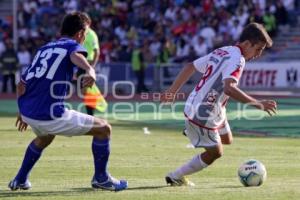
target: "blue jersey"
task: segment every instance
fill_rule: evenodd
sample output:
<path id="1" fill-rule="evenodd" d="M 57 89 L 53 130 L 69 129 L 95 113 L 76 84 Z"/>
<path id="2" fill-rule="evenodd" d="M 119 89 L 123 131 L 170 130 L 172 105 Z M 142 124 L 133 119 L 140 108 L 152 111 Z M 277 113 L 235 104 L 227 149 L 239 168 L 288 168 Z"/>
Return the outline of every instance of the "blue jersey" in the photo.
<path id="1" fill-rule="evenodd" d="M 56 41 L 50 42 L 40 48 L 37 52 L 31 64 L 21 78 L 21 81 L 26 84 L 26 90 L 24 94 L 18 98 L 18 102 L 19 110 L 21 114 L 29 118 L 39 120 L 51 120 L 54 118 L 61 117 L 65 110 L 64 103 L 65 96 L 67 95 L 72 78 L 75 65 L 71 62 L 70 57 L 72 52 L 79 52 L 86 56 L 87 54 L 86 50 L 78 43 L 74 40 L 67 38 L 62 38 Z"/>

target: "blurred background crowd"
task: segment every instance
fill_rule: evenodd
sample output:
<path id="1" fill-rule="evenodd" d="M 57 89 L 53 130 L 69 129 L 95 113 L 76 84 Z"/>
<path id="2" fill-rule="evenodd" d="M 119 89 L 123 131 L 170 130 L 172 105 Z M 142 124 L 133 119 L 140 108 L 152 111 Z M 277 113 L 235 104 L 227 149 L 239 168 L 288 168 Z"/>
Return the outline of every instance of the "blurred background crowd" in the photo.
<path id="1" fill-rule="evenodd" d="M 110 0 L 19 0 L 17 6 L 18 44 L 17 49 L 13 48 L 12 40 L 13 34 L 13 24 L 12 15 L 0 18 L 0 52 L 3 76 L 3 68 L 8 66 L 5 62 L 5 57 L 14 55 L 15 59 L 11 64 L 14 71 L 21 67 L 30 64 L 33 55 L 39 46 L 58 37 L 60 23 L 64 15 L 73 11 L 80 10 L 88 13 L 92 20 L 92 27 L 98 35 L 101 44 L 99 63 L 127 62 L 131 63 L 133 52 L 138 49 L 143 56 L 143 60 L 148 63 L 180 63 L 192 60 L 206 54 L 213 49 L 221 46 L 235 43 L 238 39 L 243 27 L 250 22 L 256 22 L 263 23 L 273 38 L 281 31 L 287 31 L 296 24 L 300 6 L 300 0 Z M 2 92 L 7 92 L 4 87 Z"/>

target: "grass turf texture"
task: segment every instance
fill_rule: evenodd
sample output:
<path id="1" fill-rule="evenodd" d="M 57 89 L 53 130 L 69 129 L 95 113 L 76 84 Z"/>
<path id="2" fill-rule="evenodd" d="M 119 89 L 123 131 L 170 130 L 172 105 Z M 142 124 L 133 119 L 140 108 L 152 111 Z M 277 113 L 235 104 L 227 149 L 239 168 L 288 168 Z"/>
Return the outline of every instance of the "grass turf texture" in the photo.
<path id="1" fill-rule="evenodd" d="M 199 173 L 189 176 L 197 187 L 166 187 L 164 180 L 165 174 L 191 158 L 195 153 L 204 151 L 200 149 L 187 149 L 188 139 L 181 135 L 181 130 L 168 128 L 161 126 L 149 126 L 152 135 L 145 135 L 142 130 L 144 123 L 121 122 L 112 120 L 113 130 L 112 148 L 109 167 L 112 175 L 118 178 L 126 178 L 129 182 L 129 189 L 119 193 L 90 189 L 90 180 L 93 174 L 93 166 L 91 150 L 91 137 L 86 136 L 69 138 L 63 137 L 57 137 L 47 149 L 33 170 L 30 179 L 33 186 L 32 190 L 11 192 L 7 188 L 8 181 L 14 177 L 21 163 L 27 145 L 34 136 L 30 130 L 24 133 L 18 133 L 14 127 L 15 117 L 0 117 L 0 199 L 53 199 L 57 200 L 74 199 L 108 199 L 112 200 L 163 199 L 199 199 L 214 200 L 218 199 L 227 200 L 253 199 L 285 200 L 300 199 L 300 153 L 300 138 L 271 138 L 235 137 L 234 143 L 230 146 L 226 146 L 224 156 L 210 167 Z M 268 176 L 267 181 L 260 187 L 246 188 L 240 184 L 237 175 L 237 168 L 244 161 L 253 157 L 263 162 L 267 168 Z"/>
<path id="2" fill-rule="evenodd" d="M 261 120 L 249 121 L 242 117 L 237 119 L 240 114 L 235 103 L 229 103 L 228 108 L 228 117 L 234 133 L 243 133 L 264 136 L 290 136 L 295 138 L 245 137 L 235 137 L 234 143 L 230 146 L 225 147 L 225 155 L 212 166 L 205 170 L 190 177 L 192 181 L 196 183 L 196 187 L 192 188 L 184 187 L 166 187 L 164 180 L 165 174 L 188 160 L 198 152 L 202 152 L 202 149 L 187 149 L 188 140 L 180 134 L 183 126 L 183 120 L 171 120 L 168 107 L 162 114 L 161 120 L 154 120 L 152 107 L 142 107 L 138 120 L 129 118 L 131 113 L 118 113 L 118 117 L 126 119 L 122 121 L 113 120 L 112 105 L 110 105 L 107 116 L 113 127 L 112 153 L 110 160 L 110 172 L 118 178 L 126 178 L 129 182 L 129 190 L 117 193 L 90 189 L 90 180 L 93 174 L 93 166 L 91 150 L 91 137 L 75 137 L 71 138 L 57 137 L 51 145 L 46 150 L 34 169 L 30 179 L 33 185 L 33 189 L 29 191 L 22 191 L 10 192 L 7 187 L 8 181 L 14 177 L 22 161 L 25 149 L 34 135 L 30 130 L 25 133 L 18 133 L 14 126 L 15 120 L 16 102 L 7 100 L 0 100 L 0 199 L 124 199 L 132 200 L 141 199 L 204 199 L 212 200 L 221 199 L 227 200 L 254 199 L 284 199 L 300 199 L 300 193 L 298 189 L 300 185 L 300 145 L 300 131 L 299 127 L 300 112 L 298 99 L 278 99 L 278 114 L 274 117 L 265 117 Z M 251 188 L 245 188 L 239 182 L 237 175 L 237 169 L 241 163 L 250 158 L 258 159 L 266 165 L 268 176 L 267 180 L 261 187 Z M 247 116 L 258 116 L 261 112 L 247 109 Z M 146 125 L 153 134 L 145 135 L 142 130 Z M 176 116 L 182 116 L 182 107 L 178 106 Z"/>

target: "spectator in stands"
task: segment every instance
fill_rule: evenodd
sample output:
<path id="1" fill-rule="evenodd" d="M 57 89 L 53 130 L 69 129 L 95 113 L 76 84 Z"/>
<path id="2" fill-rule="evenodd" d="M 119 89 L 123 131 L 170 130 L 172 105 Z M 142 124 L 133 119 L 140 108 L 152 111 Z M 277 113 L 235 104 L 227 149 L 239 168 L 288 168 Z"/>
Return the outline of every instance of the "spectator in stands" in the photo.
<path id="1" fill-rule="evenodd" d="M 162 45 L 159 50 L 159 54 L 156 59 L 156 66 L 154 70 L 155 76 L 154 74 L 154 78 L 156 78 L 154 81 L 154 88 L 156 91 L 160 91 L 160 84 L 162 80 L 160 79 L 161 77 L 160 71 L 162 70 L 162 76 L 165 77 L 170 77 L 170 75 L 169 70 L 167 66 L 165 66 L 169 61 L 171 51 L 170 53 L 170 50 L 169 45 L 170 45 L 169 41 L 164 38 L 161 42 L 162 44 Z"/>
<path id="2" fill-rule="evenodd" d="M 213 41 L 216 36 L 216 32 L 213 27 L 212 24 L 212 22 L 208 22 L 210 23 L 206 25 L 201 29 L 200 34 L 205 40 L 207 45 L 210 51 L 214 46 L 213 45 Z"/>
<path id="3" fill-rule="evenodd" d="M 70 13 L 76 11 L 77 11 L 78 5 L 77 1 L 75 0 L 66 0 L 63 2 L 63 6 L 66 12 L 66 13 Z"/>
<path id="4" fill-rule="evenodd" d="M 288 15 L 288 19 L 289 25 L 293 26 L 294 25 L 297 23 L 297 14 L 295 10 L 295 0 L 284 0 L 283 3 L 283 4 L 287 11 Z"/>
<path id="5" fill-rule="evenodd" d="M 121 46 L 118 50 L 117 54 L 118 60 L 116 61 L 128 63 L 131 61 L 132 51 L 132 44 L 131 44 L 127 46 L 125 45 L 121 45 Z"/>
<path id="6" fill-rule="evenodd" d="M 30 64 L 31 62 L 31 56 L 30 52 L 29 52 L 24 44 L 20 44 L 19 50 L 17 54 L 17 55 L 19 62 L 20 66 L 20 70 L 21 74 L 25 71 Z"/>
<path id="7" fill-rule="evenodd" d="M 131 59 L 132 69 L 134 72 L 136 76 L 137 80 L 136 91 L 137 93 L 146 92 L 148 91 L 147 87 L 146 87 L 144 82 L 145 80 L 145 63 L 144 56 L 142 52 L 143 45 L 142 44 L 138 44 L 134 49 L 132 53 Z"/>
<path id="8" fill-rule="evenodd" d="M 5 50 L 5 45 L 3 40 L 0 40 L 0 57 L 1 55 Z"/>
<path id="9" fill-rule="evenodd" d="M 265 11 L 265 15 L 264 13 L 262 20 L 263 18 L 263 22 L 265 26 L 265 28 L 269 35 L 272 37 L 276 35 L 276 29 L 277 29 L 276 25 L 276 21 L 275 16 L 271 13 L 269 9 L 267 8 Z"/>
<path id="10" fill-rule="evenodd" d="M 169 20 L 175 21 L 177 17 L 176 14 L 177 16 L 177 12 L 179 8 L 174 5 L 174 3 L 170 3 L 168 8 L 166 10 L 164 15 L 166 19 L 171 19 Z"/>
<path id="11" fill-rule="evenodd" d="M 149 50 L 152 55 L 154 60 L 158 60 L 156 59 L 158 58 L 160 53 L 160 49 L 164 49 L 162 48 L 162 44 L 159 37 L 157 36 L 155 36 L 151 42 L 149 46 Z"/>
<path id="12" fill-rule="evenodd" d="M 170 53 L 171 55 L 169 48 L 169 41 L 164 38 L 161 42 L 163 44 L 159 47 L 158 52 L 159 52 L 157 57 L 156 60 L 157 65 L 159 65 L 167 63 L 169 61 Z"/>
<path id="13" fill-rule="evenodd" d="M 258 12 L 254 9 L 250 9 L 250 14 L 248 19 L 247 24 L 254 22 L 261 23 L 263 23 L 261 13 Z"/>
<path id="14" fill-rule="evenodd" d="M 177 43 L 176 48 L 176 55 L 174 61 L 177 62 L 183 62 L 187 60 L 191 52 L 191 48 L 189 44 L 182 38 L 181 37 Z"/>
<path id="15" fill-rule="evenodd" d="M 101 61 L 108 63 L 118 61 L 118 53 L 114 50 L 117 44 L 128 46 L 129 41 L 137 42 L 158 36 L 159 42 L 165 36 L 172 41 L 177 41 L 183 38 L 187 41 L 198 33 L 204 38 L 209 50 L 213 49 L 218 45 L 227 41 L 231 38 L 237 38 L 238 33 L 235 34 L 230 31 L 229 35 L 220 29 L 220 24 L 225 18 L 231 26 L 237 18 L 242 27 L 247 23 L 254 22 L 263 23 L 262 18 L 264 9 L 269 7 L 275 12 L 276 24 L 285 24 L 287 20 L 289 24 L 294 25 L 297 21 L 297 13 L 295 9 L 295 4 L 299 1 L 291 0 L 276 0 L 271 1 L 267 0 L 246 0 L 242 1 L 232 0 L 195 0 L 161 1 L 157 0 L 153 1 L 145 0 L 123 1 L 97 1 L 75 0 L 60 1 L 46 0 L 21 0 L 18 5 L 18 23 L 20 40 L 26 45 L 32 54 L 40 44 L 56 38 L 55 26 L 57 28 L 62 15 L 80 8 L 89 14 L 95 26 L 95 30 L 104 47 L 103 52 L 101 52 Z M 157 53 L 157 47 L 164 45 L 161 43 L 150 44 L 153 52 L 144 52 L 146 61 L 156 62 Z M 6 25 L 0 29 L 0 38 L 12 37 L 12 22 L 3 20 Z M 171 53 L 169 61 L 173 61 L 176 57 L 176 53 Z M 284 9 L 285 9 L 289 19 L 285 18 Z M 276 6 L 275 1 L 279 5 L 281 1 L 283 6 Z"/>
<path id="16" fill-rule="evenodd" d="M 285 29 L 287 24 L 288 24 L 288 14 L 286 9 L 281 1 L 277 1 L 276 4 L 276 9 L 275 14 L 276 22 L 278 26 L 279 29 Z"/>
<path id="17" fill-rule="evenodd" d="M 0 58 L 1 70 L 3 77 L 3 83 L 2 92 L 5 93 L 7 92 L 8 81 L 10 80 L 12 92 L 14 93 L 16 92 L 16 88 L 15 79 L 16 73 L 19 67 L 19 63 L 16 51 L 15 52 L 14 47 L 12 41 L 9 39 L 8 38 L 5 42 L 6 49 L 2 54 Z"/>
<path id="18" fill-rule="evenodd" d="M 201 36 L 196 37 L 198 38 L 197 42 L 195 43 L 193 43 L 193 47 L 196 55 L 197 57 L 201 57 L 207 54 L 208 50 L 208 48 L 203 37 Z"/>
<path id="19" fill-rule="evenodd" d="M 232 37 L 233 41 L 237 41 L 239 39 L 241 32 L 242 34 L 243 27 L 240 23 L 238 19 L 237 19 L 233 21 L 233 26 L 230 32 Z"/>
<path id="20" fill-rule="evenodd" d="M 141 51 L 143 56 L 144 63 L 150 63 L 155 62 L 155 60 L 154 56 L 149 49 L 150 49 L 150 45 L 151 43 L 150 39 L 147 39 L 145 38 L 142 43 L 142 47 Z"/>
<path id="21" fill-rule="evenodd" d="M 237 9 L 236 16 L 235 16 L 239 22 L 242 27 L 246 24 L 249 17 L 249 13 L 247 12 L 247 8 L 245 9 L 244 7 L 240 7 L 242 8 Z"/>

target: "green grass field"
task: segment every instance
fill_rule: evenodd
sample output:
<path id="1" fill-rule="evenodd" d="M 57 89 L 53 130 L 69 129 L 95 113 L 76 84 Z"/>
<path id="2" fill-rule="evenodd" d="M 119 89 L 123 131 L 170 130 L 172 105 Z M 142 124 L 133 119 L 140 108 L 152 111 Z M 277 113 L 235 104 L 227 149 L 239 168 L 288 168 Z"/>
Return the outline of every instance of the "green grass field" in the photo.
<path id="1" fill-rule="evenodd" d="M 118 178 L 126 178 L 129 182 L 129 189 L 118 193 L 99 190 L 90 189 L 90 180 L 93 174 L 93 164 L 91 150 L 91 138 L 86 136 L 69 138 L 63 137 L 57 137 L 47 149 L 33 170 L 30 178 L 33 188 L 28 191 L 20 191 L 12 192 L 8 190 L 7 185 L 10 179 L 14 177 L 21 163 L 26 147 L 34 135 L 30 130 L 24 133 L 18 133 L 14 126 L 15 119 L 12 115 L 11 108 L 6 111 L 2 106 L 0 110 L 0 140 L 0 199 L 53 199 L 57 200 L 84 199 L 136 200 L 141 199 L 175 199 L 180 200 L 184 199 L 229 200 L 253 199 L 284 200 L 300 200 L 300 152 L 299 124 L 300 109 L 282 105 L 277 117 L 264 119 L 260 121 L 232 120 L 231 124 L 234 132 L 241 130 L 259 130 L 265 133 L 274 133 L 274 135 L 284 132 L 297 137 L 252 137 L 236 136 L 233 144 L 225 147 L 224 156 L 210 167 L 189 177 L 197 185 L 193 187 L 167 187 L 164 181 L 165 174 L 190 159 L 195 154 L 204 151 L 200 149 L 187 149 L 188 139 L 181 135 L 182 121 L 166 120 L 151 120 L 147 118 L 147 113 L 141 116 L 142 120 L 136 121 L 130 120 L 122 121 L 110 120 L 113 126 L 112 148 L 109 167 L 112 175 Z M 253 157 L 263 162 L 267 168 L 268 176 L 267 181 L 260 187 L 243 187 L 240 183 L 237 176 L 237 169 L 242 162 Z M 145 125 L 151 130 L 151 135 L 145 135 L 142 130 Z M 229 116 L 236 116 L 236 111 L 229 111 Z M 12 101 L 11 107 L 15 105 Z M 163 114 L 167 118 L 168 114 Z"/>
<path id="2" fill-rule="evenodd" d="M 225 148 L 225 155 L 211 167 L 189 178 L 197 184 L 194 188 L 184 187 L 166 187 L 164 180 L 165 174 L 190 158 L 201 149 L 186 149 L 188 142 L 180 133 L 173 130 L 161 129 L 152 129 L 152 135 L 144 135 L 141 127 L 136 126 L 132 127 L 115 124 L 113 131 L 112 150 L 110 162 L 110 171 L 114 176 L 129 179 L 129 190 L 117 193 L 104 191 L 96 191 L 90 188 L 90 181 L 93 171 L 90 145 L 91 137 L 75 137 L 71 138 L 57 137 L 51 146 L 45 151 L 43 156 L 32 172 L 31 179 L 34 188 L 29 191 L 10 192 L 7 188 L 7 183 L 15 174 L 21 162 L 26 146 L 33 136 L 29 131 L 21 135 L 15 131 L 13 125 L 13 118 L 1 118 L 1 125 L 0 138 L 1 142 L 0 153 L 0 199 L 124 199 L 132 200 L 139 199 L 198 199 L 203 198 L 212 200 L 219 199 L 237 200 L 242 199 L 268 199 L 273 200 L 278 199 L 300 199 L 300 154 L 299 139 L 236 137 L 234 144 Z M 247 158 L 255 158 L 260 160 L 266 165 L 268 172 L 268 179 L 261 187 L 253 188 L 244 188 L 239 182 L 236 175 L 237 167 Z"/>

